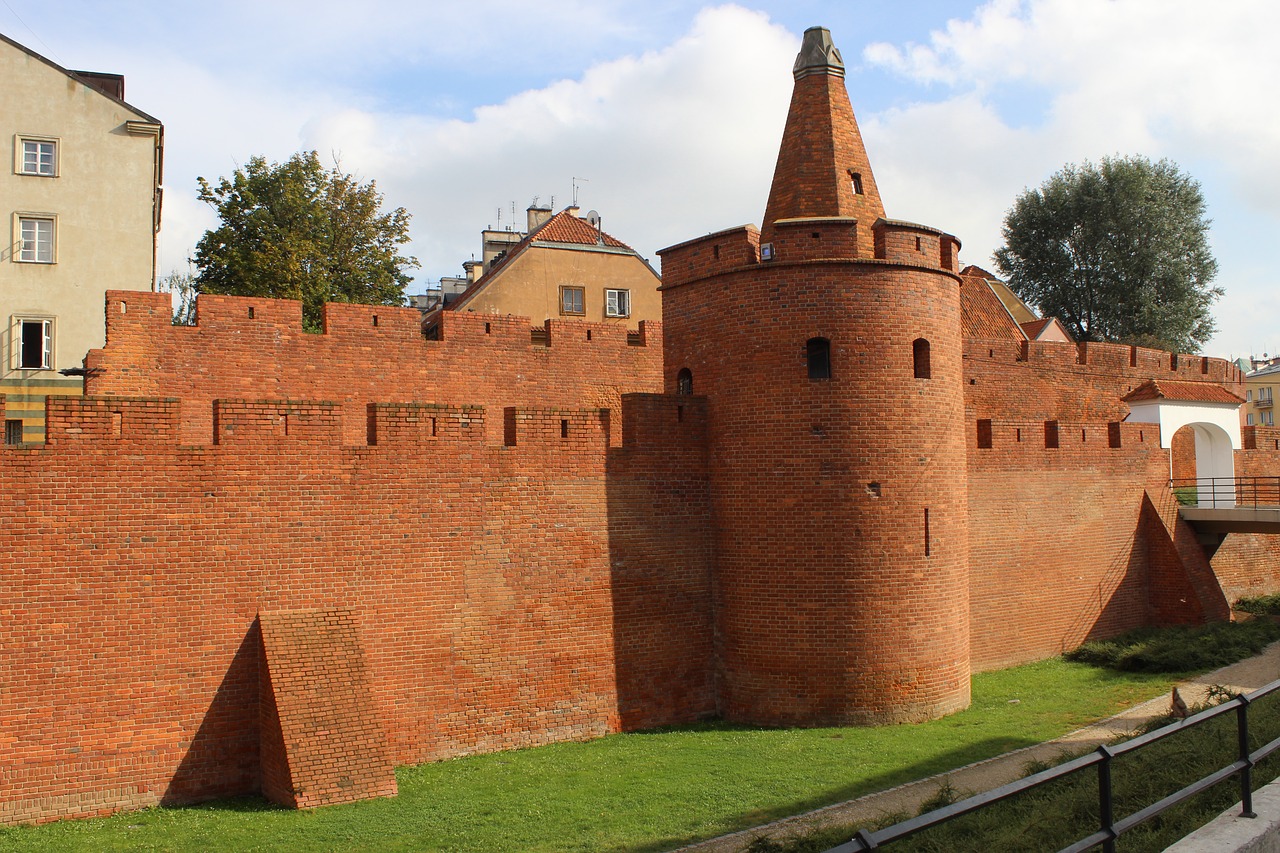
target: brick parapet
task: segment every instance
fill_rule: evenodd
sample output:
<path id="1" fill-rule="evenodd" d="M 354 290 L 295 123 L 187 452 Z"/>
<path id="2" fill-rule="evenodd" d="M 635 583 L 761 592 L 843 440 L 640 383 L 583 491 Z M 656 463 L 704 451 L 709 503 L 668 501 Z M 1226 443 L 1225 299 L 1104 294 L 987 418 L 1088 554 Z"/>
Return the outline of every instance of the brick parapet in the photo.
<path id="1" fill-rule="evenodd" d="M 342 439 L 354 446 L 368 441 L 368 403 L 389 400 L 452 405 L 478 404 L 495 413 L 507 407 L 617 410 L 622 393 L 661 391 L 662 329 L 659 323 L 643 322 L 634 333 L 612 324 L 551 320 L 535 331 L 527 318 L 445 311 L 437 330 L 438 340 L 428 340 L 414 321 L 416 310 L 380 306 L 326 305 L 326 333 L 313 335 L 302 330 L 299 303 L 246 297 L 200 296 L 197 326 L 172 326 L 169 295 L 113 291 L 107 294 L 107 346 L 88 353 L 86 387 L 90 395 L 135 397 L 174 396 L 184 401 L 181 440 L 187 444 L 211 444 L 213 400 L 331 400 L 339 406 Z M 488 418 L 485 438 L 491 445 L 502 442 L 502 419 Z"/>
<path id="2" fill-rule="evenodd" d="M 1222 386 L 1236 393 L 1242 390 L 1238 368 L 1224 360 L 1111 344 L 965 339 L 964 352 L 966 409 L 969 417 L 997 417 L 1021 419 L 1049 419 L 1060 417 L 1122 421 L 1130 411 L 1123 397 L 1149 379 L 1170 379 L 1185 382 L 1201 382 Z"/>

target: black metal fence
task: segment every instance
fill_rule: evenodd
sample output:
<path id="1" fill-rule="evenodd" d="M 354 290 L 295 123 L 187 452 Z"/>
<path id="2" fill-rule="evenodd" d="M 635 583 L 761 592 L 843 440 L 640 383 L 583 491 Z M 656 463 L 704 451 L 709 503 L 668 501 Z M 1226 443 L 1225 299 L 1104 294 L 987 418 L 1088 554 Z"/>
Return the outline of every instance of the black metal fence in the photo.
<path id="1" fill-rule="evenodd" d="M 1260 476 L 1256 477 L 1217 478 L 1179 478 L 1170 480 L 1170 485 L 1176 498 L 1183 505 L 1207 508 L 1250 507 L 1280 507 L 1280 476 Z"/>
<path id="2" fill-rule="evenodd" d="M 1280 737 L 1252 751 L 1249 747 L 1249 710 L 1253 702 L 1280 689 L 1280 679 L 1250 694 L 1239 696 L 1180 721 L 1114 746 L 1104 745 L 1091 753 L 992 790 L 876 831 L 861 830 L 849 841 L 830 849 L 825 853 L 854 853 L 874 850 L 1036 788 L 1090 768 L 1096 768 L 1100 819 L 1097 830 L 1064 849 L 1060 853 L 1080 853 L 1100 845 L 1105 853 L 1114 853 L 1116 840 L 1125 832 L 1151 819 L 1172 807 L 1238 774 L 1243 817 L 1255 817 L 1252 804 L 1252 767 L 1280 748 Z M 1111 773 L 1113 760 L 1227 714 L 1235 714 L 1238 750 L 1235 761 L 1128 816 L 1115 818 Z"/>

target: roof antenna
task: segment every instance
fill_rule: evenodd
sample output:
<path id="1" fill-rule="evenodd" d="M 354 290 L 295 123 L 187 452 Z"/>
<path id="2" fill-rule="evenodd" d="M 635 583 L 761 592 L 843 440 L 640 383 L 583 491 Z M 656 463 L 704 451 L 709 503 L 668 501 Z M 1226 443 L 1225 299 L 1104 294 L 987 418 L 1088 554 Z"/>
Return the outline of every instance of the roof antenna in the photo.
<path id="1" fill-rule="evenodd" d="M 572 206 L 577 207 L 579 206 L 579 182 L 589 182 L 588 179 L 571 176 L 572 192 Z"/>

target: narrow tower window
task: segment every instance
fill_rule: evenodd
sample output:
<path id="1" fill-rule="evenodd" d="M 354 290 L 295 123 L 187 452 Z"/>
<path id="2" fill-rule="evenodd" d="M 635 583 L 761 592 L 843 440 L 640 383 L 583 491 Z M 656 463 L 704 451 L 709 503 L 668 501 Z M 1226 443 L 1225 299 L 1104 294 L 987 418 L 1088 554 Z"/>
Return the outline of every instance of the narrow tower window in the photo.
<path id="1" fill-rule="evenodd" d="M 676 393 L 680 395 L 691 395 L 693 392 L 693 385 L 692 374 L 689 368 L 682 368 L 677 375 L 676 386 Z"/>
<path id="2" fill-rule="evenodd" d="M 914 377 L 918 379 L 931 379 L 930 344 L 928 340 L 923 338 L 918 338 L 913 343 L 913 363 Z"/>
<path id="3" fill-rule="evenodd" d="M 806 344 L 806 356 L 808 368 L 808 375 L 810 379 L 831 379 L 830 352 L 830 341 L 825 338 L 818 337 L 809 339 Z"/>
<path id="4" fill-rule="evenodd" d="M 861 174 L 856 172 L 850 171 L 849 174 L 852 184 L 853 192 L 857 195 L 865 194 L 864 193 L 862 178 Z"/>

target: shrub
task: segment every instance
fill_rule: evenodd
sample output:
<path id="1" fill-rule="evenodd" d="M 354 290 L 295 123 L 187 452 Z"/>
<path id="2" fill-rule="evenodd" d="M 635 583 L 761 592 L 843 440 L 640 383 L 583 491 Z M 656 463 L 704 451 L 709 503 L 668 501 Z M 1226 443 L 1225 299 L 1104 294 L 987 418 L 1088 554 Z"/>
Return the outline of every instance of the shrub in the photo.
<path id="1" fill-rule="evenodd" d="M 1280 594 L 1240 599 L 1233 605 L 1233 609 L 1259 616 L 1266 615 L 1280 615 Z"/>
<path id="2" fill-rule="evenodd" d="M 1213 669 L 1233 663 L 1256 654 L 1270 643 L 1280 638 L 1280 627 L 1269 620 L 1255 620 L 1241 623 L 1224 622 L 1189 628 L 1142 628 L 1108 640 L 1090 642 L 1064 655 L 1067 660 L 1131 672 L 1184 672 Z"/>

